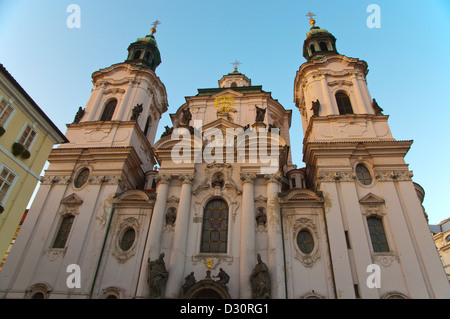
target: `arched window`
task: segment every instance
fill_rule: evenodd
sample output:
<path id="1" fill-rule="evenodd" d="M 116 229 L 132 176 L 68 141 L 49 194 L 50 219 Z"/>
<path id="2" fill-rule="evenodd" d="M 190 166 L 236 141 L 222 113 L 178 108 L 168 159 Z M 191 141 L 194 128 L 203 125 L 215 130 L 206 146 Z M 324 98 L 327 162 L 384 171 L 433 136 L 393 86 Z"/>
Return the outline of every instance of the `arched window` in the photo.
<path id="1" fill-rule="evenodd" d="M 141 50 L 138 50 L 134 52 L 133 59 L 139 59 L 141 55 Z"/>
<path id="2" fill-rule="evenodd" d="M 315 49 L 314 44 L 311 44 L 310 47 L 311 54 L 314 54 L 315 53 Z"/>
<path id="3" fill-rule="evenodd" d="M 367 221 L 372 245 L 374 252 L 389 252 L 389 248 L 382 221 L 379 217 L 375 216 L 371 216 L 367 218 Z"/>
<path id="4" fill-rule="evenodd" d="M 227 253 L 228 224 L 228 205 L 223 199 L 213 199 L 205 206 L 203 217 L 201 246 L 200 251 L 202 253 Z"/>
<path id="5" fill-rule="evenodd" d="M 232 82 L 231 85 L 231 87 L 237 87 L 237 83 L 236 82 Z"/>
<path id="6" fill-rule="evenodd" d="M 346 93 L 342 92 L 338 92 L 335 96 L 338 107 L 339 113 L 341 115 L 352 114 L 354 113 L 352 107 L 349 97 Z"/>
<path id="7" fill-rule="evenodd" d="M 147 52 L 145 55 L 145 60 L 148 61 L 150 60 L 150 52 Z"/>
<path id="8" fill-rule="evenodd" d="M 328 51 L 328 48 L 326 43 L 324 42 L 320 42 L 319 44 L 321 52 L 322 51 Z"/>
<path id="9" fill-rule="evenodd" d="M 117 100 L 115 98 L 107 103 L 105 107 L 102 115 L 100 120 L 103 121 L 110 121 L 112 118 L 117 104 Z"/>
<path id="10" fill-rule="evenodd" d="M 66 244 L 72 225 L 75 217 L 73 215 L 69 215 L 69 216 L 64 217 L 62 221 L 56 237 L 53 245 L 52 248 L 64 248 Z"/>

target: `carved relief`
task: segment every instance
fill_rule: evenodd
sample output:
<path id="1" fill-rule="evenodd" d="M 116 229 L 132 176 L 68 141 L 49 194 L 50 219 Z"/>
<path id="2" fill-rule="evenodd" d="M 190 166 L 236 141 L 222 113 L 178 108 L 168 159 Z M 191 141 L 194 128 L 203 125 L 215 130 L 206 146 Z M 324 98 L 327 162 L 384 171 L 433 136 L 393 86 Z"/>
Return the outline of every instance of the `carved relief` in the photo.
<path id="1" fill-rule="evenodd" d="M 400 263 L 400 258 L 396 255 L 376 255 L 373 257 L 374 263 L 387 267 L 391 266 L 394 262 Z"/>
<path id="2" fill-rule="evenodd" d="M 385 171 L 377 170 L 375 174 L 376 179 L 379 181 L 411 181 L 413 176 L 413 175 L 412 171 Z"/>

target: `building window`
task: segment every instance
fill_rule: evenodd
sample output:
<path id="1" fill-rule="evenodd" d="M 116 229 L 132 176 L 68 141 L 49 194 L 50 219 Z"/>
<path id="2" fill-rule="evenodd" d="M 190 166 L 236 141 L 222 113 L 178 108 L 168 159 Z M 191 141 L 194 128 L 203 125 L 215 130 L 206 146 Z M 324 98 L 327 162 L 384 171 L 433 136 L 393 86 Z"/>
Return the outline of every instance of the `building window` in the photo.
<path id="1" fill-rule="evenodd" d="M 18 140 L 17 142 L 22 145 L 25 149 L 29 151 L 36 136 L 37 136 L 37 132 L 32 128 L 30 124 L 27 123 L 24 130 L 23 131 L 21 136 Z"/>
<path id="2" fill-rule="evenodd" d="M 360 182 L 364 185 L 370 185 L 372 182 L 372 178 L 370 173 L 366 166 L 362 164 L 358 164 L 355 169 L 356 171 L 356 176 L 359 182 Z"/>
<path id="3" fill-rule="evenodd" d="M 4 201 L 5 202 L 10 191 L 13 187 L 16 178 L 16 174 L 9 169 L 5 166 L 4 166 L 0 168 L 0 205 L 4 205 Z"/>
<path id="4" fill-rule="evenodd" d="M 328 51 L 328 48 L 326 43 L 324 42 L 320 42 L 319 45 L 321 51 Z"/>
<path id="5" fill-rule="evenodd" d="M 367 220 L 369 231 L 374 252 L 389 252 L 389 248 L 382 221 L 381 219 L 375 216 L 370 216 L 372 217 L 367 218 Z"/>
<path id="6" fill-rule="evenodd" d="M 77 188 L 81 188 L 86 183 L 88 179 L 90 174 L 90 170 L 87 168 L 83 168 L 78 174 L 74 182 L 74 186 Z"/>
<path id="7" fill-rule="evenodd" d="M 115 98 L 107 103 L 105 107 L 102 115 L 100 120 L 103 121 L 110 121 L 112 118 L 117 104 L 117 100 Z"/>
<path id="8" fill-rule="evenodd" d="M 202 233 L 201 246 L 200 253 L 227 253 L 228 221 L 228 205 L 223 199 L 213 199 L 205 207 L 203 216 Z"/>
<path id="9" fill-rule="evenodd" d="M 121 239 L 120 242 L 120 247 L 123 251 L 127 251 L 133 246 L 135 239 L 136 232 L 135 231 L 133 228 L 128 228 L 123 234 Z"/>
<path id="10" fill-rule="evenodd" d="M 133 59 L 139 59 L 141 55 L 141 50 L 138 50 L 134 52 Z"/>
<path id="11" fill-rule="evenodd" d="M 64 248 L 66 244 L 69 234 L 70 231 L 75 217 L 71 215 L 63 218 L 52 248 Z"/>
<path id="12" fill-rule="evenodd" d="M 309 254 L 313 251 L 314 247 L 314 241 L 312 236 L 310 232 L 304 229 L 299 232 L 297 236 L 297 244 L 300 250 L 305 254 Z"/>
<path id="13" fill-rule="evenodd" d="M 342 92 L 338 92 L 335 96 L 337 102 L 339 113 L 340 115 L 353 114 L 354 114 L 351 103 L 349 97 L 346 93 Z"/>
<path id="14" fill-rule="evenodd" d="M 445 240 L 447 243 L 450 242 L 450 235 L 448 235 L 445 239 Z"/>
<path id="15" fill-rule="evenodd" d="M 12 106 L 5 100 L 1 100 L 0 103 L 0 127 L 5 127 L 7 122 L 10 118 L 14 110 Z"/>
<path id="16" fill-rule="evenodd" d="M 310 47 L 311 54 L 314 54 L 315 53 L 315 49 L 314 44 L 311 44 Z"/>

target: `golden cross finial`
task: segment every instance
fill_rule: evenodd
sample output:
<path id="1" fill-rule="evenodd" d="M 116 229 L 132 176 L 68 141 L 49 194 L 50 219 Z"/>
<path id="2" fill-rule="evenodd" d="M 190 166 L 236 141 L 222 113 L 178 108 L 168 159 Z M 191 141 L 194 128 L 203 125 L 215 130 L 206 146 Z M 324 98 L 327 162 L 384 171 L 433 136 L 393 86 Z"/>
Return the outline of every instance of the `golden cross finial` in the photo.
<path id="1" fill-rule="evenodd" d="M 238 66 L 242 63 L 236 60 L 235 61 L 230 64 L 233 64 L 234 66 L 234 71 L 237 72 Z"/>
<path id="2" fill-rule="evenodd" d="M 313 17 L 316 16 L 315 14 L 309 11 L 306 15 L 307 16 L 310 18 L 310 24 L 314 27 L 315 25 L 315 21 Z"/>
<path id="3" fill-rule="evenodd" d="M 153 28 L 151 28 L 151 34 L 152 34 L 156 33 L 156 29 L 159 24 L 160 24 L 162 23 L 158 20 L 154 21 L 152 24 Z"/>

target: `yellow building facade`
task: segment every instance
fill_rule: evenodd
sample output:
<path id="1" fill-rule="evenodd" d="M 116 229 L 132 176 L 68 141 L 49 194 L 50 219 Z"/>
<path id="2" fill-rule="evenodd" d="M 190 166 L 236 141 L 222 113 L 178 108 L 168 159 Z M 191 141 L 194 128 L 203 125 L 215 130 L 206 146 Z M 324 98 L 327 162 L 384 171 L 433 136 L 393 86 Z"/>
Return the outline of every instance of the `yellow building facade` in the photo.
<path id="1" fill-rule="evenodd" d="M 69 142 L 66 138 L 6 69 L 0 63 L 0 213 L 0 254 L 2 258 L 7 251 L 26 209 L 27 205 L 40 178 L 40 174 L 54 145 Z"/>

